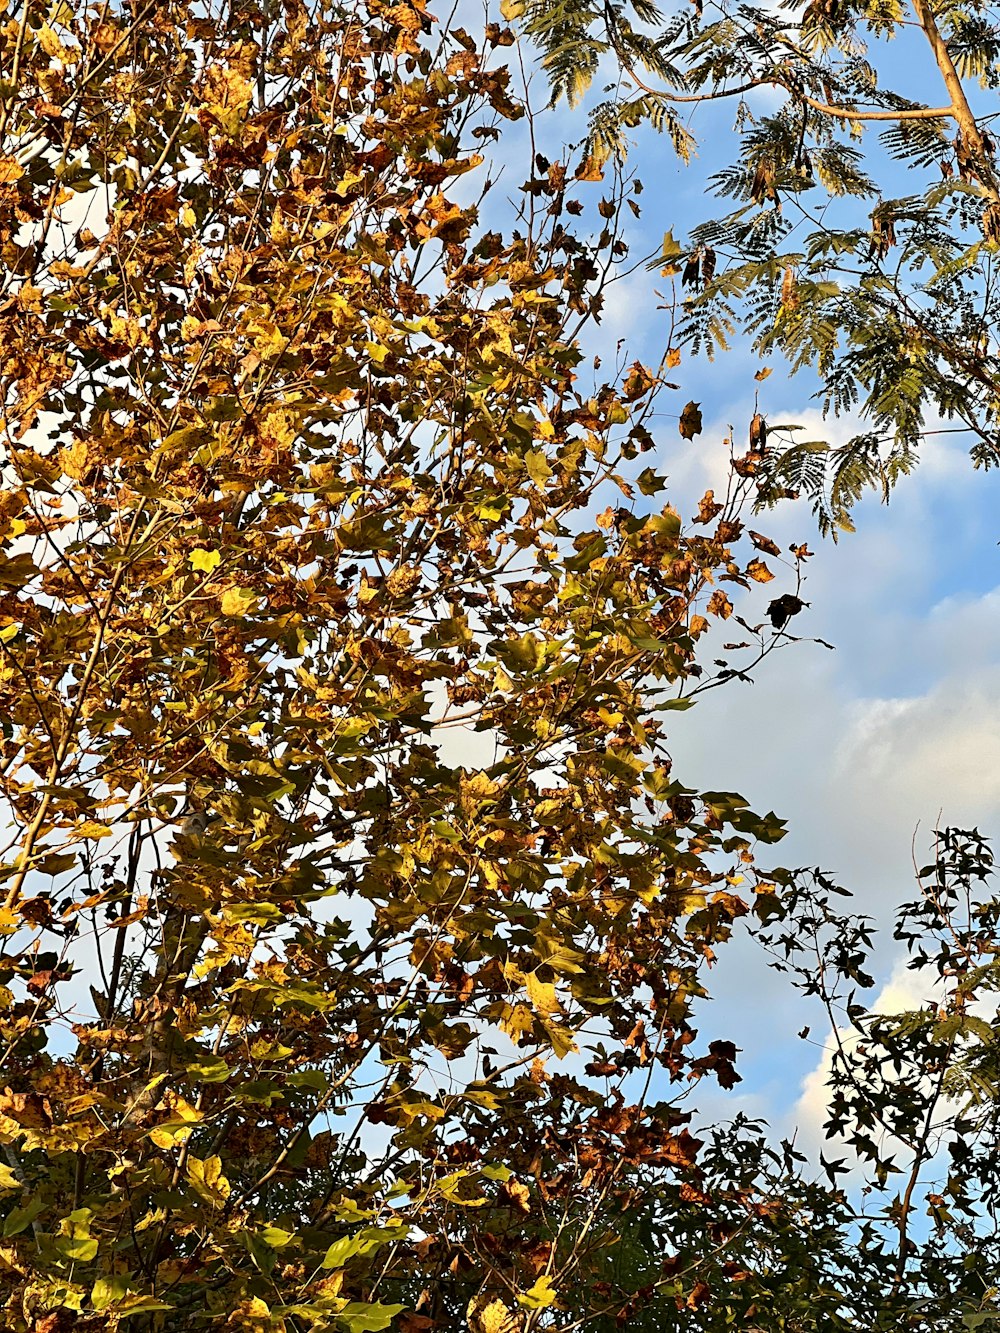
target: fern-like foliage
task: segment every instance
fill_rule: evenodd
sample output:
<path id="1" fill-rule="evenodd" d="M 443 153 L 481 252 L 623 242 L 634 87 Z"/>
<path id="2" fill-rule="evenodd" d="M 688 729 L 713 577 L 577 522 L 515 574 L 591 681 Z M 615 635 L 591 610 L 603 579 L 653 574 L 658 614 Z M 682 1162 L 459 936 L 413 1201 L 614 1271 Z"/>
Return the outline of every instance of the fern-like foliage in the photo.
<path id="1" fill-rule="evenodd" d="M 609 51 L 622 61 L 621 95 L 600 99 L 590 112 L 587 149 L 593 169 L 627 153 L 636 126 L 645 121 L 670 137 L 675 152 L 685 161 L 693 152 L 686 107 L 672 97 L 737 97 L 732 155 L 707 183 L 719 202 L 691 232 L 689 256 L 711 249 L 713 270 L 686 296 L 679 335 L 694 349 L 712 356 L 744 332 L 760 354 L 784 356 L 791 369 L 820 377 L 819 400 L 827 413 L 860 412 L 865 429 L 842 449 L 825 456 L 791 447 L 772 483 L 811 495 L 822 525 L 832 530 L 849 522 L 849 510 L 868 485 L 883 494 L 915 464 L 924 434 L 939 417 L 969 431 L 973 463 L 984 468 L 997 463 L 1000 416 L 1000 155 L 989 114 L 980 121 L 975 143 L 950 115 L 924 115 L 928 107 L 947 107 L 951 93 L 937 66 L 947 64 L 908 14 L 904 0 L 789 0 L 782 10 L 741 0 L 695 1 L 664 18 L 652 0 L 609 0 L 608 5 L 530 0 L 528 28 L 539 44 L 555 95 L 579 99 Z M 1000 86 L 1000 28 L 988 8 L 947 2 L 934 11 L 951 63 L 963 79 L 976 78 L 985 88 Z M 921 104 L 892 82 L 897 71 L 867 39 L 901 34 L 906 23 L 909 52 L 927 60 L 929 103 Z M 778 92 L 779 106 L 763 114 L 746 91 L 757 86 Z M 909 184 L 899 191 L 897 163 L 905 169 Z"/>

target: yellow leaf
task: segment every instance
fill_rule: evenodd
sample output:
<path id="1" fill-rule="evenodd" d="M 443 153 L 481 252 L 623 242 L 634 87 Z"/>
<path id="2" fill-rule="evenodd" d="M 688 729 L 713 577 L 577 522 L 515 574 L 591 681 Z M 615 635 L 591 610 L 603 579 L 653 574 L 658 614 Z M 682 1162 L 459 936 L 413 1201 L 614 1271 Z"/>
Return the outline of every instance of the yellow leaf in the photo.
<path id="1" fill-rule="evenodd" d="M 110 827 L 96 821 L 88 820 L 75 827 L 73 834 L 74 839 L 98 839 L 110 836 L 113 831 Z"/>
<path id="2" fill-rule="evenodd" d="M 553 984 L 540 981 L 535 974 L 531 973 L 526 976 L 525 985 L 529 1000 L 533 1008 L 540 1014 L 549 1015 L 560 1012 L 560 1006 Z"/>
<path id="3" fill-rule="evenodd" d="M 44 23 L 38 31 L 37 38 L 39 44 L 45 55 L 66 62 L 66 58 L 72 55 L 48 23 Z"/>
<path id="4" fill-rule="evenodd" d="M 554 1288 L 553 1278 L 543 1274 L 527 1292 L 518 1295 L 518 1301 L 524 1307 L 530 1309 L 540 1309 L 549 1307 L 556 1302 L 557 1294 Z"/>
<path id="5" fill-rule="evenodd" d="M 520 1003 L 511 1005 L 504 1003 L 498 1020 L 501 1028 L 517 1045 L 525 1034 L 531 1032 L 534 1024 L 534 1018 L 530 1009 L 527 1005 Z"/>
<path id="6" fill-rule="evenodd" d="M 148 1137 L 156 1146 L 164 1150 L 168 1150 L 187 1141 L 193 1131 L 192 1125 L 171 1120 L 164 1123 L 149 1132 Z"/>
<path id="7" fill-rule="evenodd" d="M 747 574 L 754 580 L 759 583 L 767 583 L 773 579 L 774 575 L 762 560 L 754 559 L 747 566 Z"/>
<path id="8" fill-rule="evenodd" d="M 266 319 L 255 319 L 248 322 L 248 330 L 253 336 L 253 345 L 258 354 L 263 358 L 273 358 L 281 354 L 288 345 L 288 339 L 280 330 L 274 322 Z"/>
<path id="9" fill-rule="evenodd" d="M 224 592 L 220 600 L 220 607 L 223 615 L 236 617 L 245 615 L 256 603 L 257 597 L 251 590 L 240 588 L 230 588 Z"/>
<path id="10" fill-rule="evenodd" d="M 472 1325 L 483 1333 L 510 1333 L 517 1326 L 511 1311 L 498 1299 L 492 1299 L 478 1310 L 475 1315 L 476 1323 Z"/>
<path id="11" fill-rule="evenodd" d="M 217 1155 L 203 1160 L 192 1158 L 188 1158 L 187 1171 L 188 1179 L 198 1194 L 207 1201 L 222 1206 L 228 1199 L 231 1191 L 229 1183 L 222 1173 L 221 1160 Z"/>
<path id="12" fill-rule="evenodd" d="M 218 551 L 199 548 L 192 551 L 188 557 L 193 569 L 207 573 L 211 572 L 221 563 L 221 556 Z"/>
<path id="13" fill-rule="evenodd" d="M 75 479 L 82 479 L 88 469 L 88 450 L 86 441 L 78 439 L 71 445 L 58 451 L 63 473 Z"/>

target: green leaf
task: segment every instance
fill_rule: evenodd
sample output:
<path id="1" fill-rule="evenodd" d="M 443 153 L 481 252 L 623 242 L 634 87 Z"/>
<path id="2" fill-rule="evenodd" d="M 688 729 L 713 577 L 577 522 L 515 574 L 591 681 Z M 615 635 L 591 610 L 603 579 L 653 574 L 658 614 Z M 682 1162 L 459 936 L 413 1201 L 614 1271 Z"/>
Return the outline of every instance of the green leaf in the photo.
<path id="1" fill-rule="evenodd" d="M 379 1304 L 368 1304 L 351 1302 L 334 1316 L 338 1324 L 349 1333 L 377 1333 L 388 1328 L 397 1315 L 406 1308 L 400 1304 L 387 1305 Z"/>
<path id="2" fill-rule="evenodd" d="M 5 1237 L 12 1237 L 21 1233 L 44 1211 L 45 1205 L 44 1201 L 35 1197 L 22 1207 L 13 1208 L 6 1216 L 3 1222 L 2 1232 Z"/>
<path id="3" fill-rule="evenodd" d="M 263 1242 L 274 1249 L 281 1249 L 290 1244 L 295 1239 L 295 1233 L 275 1226 L 266 1226 L 258 1233 Z"/>
<path id="4" fill-rule="evenodd" d="M 663 475 L 657 473 L 652 467 L 648 467 L 636 478 L 641 492 L 645 495 L 652 495 L 666 488 L 666 479 Z"/>
<path id="5" fill-rule="evenodd" d="M 91 1301 L 95 1310 L 104 1311 L 110 1306 L 120 1301 L 128 1292 L 131 1275 L 127 1273 L 120 1273 L 99 1278 L 95 1281 L 91 1294 Z"/>
<path id="6" fill-rule="evenodd" d="M 540 449 L 531 449 L 525 455 L 525 462 L 529 477 L 539 488 L 543 488 L 552 475 L 553 470 L 544 451 Z"/>
<path id="7" fill-rule="evenodd" d="M 187 1074 L 196 1081 L 203 1083 L 223 1083 L 230 1077 L 231 1069 L 221 1057 L 206 1056 L 185 1065 Z"/>
<path id="8" fill-rule="evenodd" d="M 331 1269 L 339 1269 L 352 1257 L 368 1254 L 388 1243 L 402 1240 L 408 1233 L 408 1228 L 403 1226 L 389 1228 L 369 1227 L 353 1236 L 343 1238 L 331 1244 L 322 1260 L 321 1267 Z"/>

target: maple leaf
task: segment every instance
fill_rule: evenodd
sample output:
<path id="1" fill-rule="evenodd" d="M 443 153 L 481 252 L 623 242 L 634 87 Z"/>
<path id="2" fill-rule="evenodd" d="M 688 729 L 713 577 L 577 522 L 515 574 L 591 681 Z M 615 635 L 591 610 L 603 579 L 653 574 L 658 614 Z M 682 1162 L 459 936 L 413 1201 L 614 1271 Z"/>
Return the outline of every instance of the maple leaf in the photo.
<path id="1" fill-rule="evenodd" d="M 692 401 L 685 406 L 679 418 L 679 434 L 686 439 L 692 439 L 702 432 L 702 416 L 699 404 Z"/>

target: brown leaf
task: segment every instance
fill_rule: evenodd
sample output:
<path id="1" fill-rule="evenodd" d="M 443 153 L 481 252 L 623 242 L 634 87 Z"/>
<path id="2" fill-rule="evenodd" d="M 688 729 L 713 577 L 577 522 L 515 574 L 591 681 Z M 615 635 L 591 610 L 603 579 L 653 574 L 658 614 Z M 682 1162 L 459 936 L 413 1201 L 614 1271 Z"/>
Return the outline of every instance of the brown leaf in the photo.
<path id="1" fill-rule="evenodd" d="M 702 498 L 699 505 L 699 509 L 694 521 L 700 524 L 708 524 L 722 512 L 724 505 L 714 500 L 714 490 L 708 490 Z"/>
<path id="2" fill-rule="evenodd" d="M 686 404 L 679 418 L 679 432 L 682 438 L 692 439 L 702 432 L 702 414 L 700 410 L 700 406 L 697 402 L 691 401 Z"/>
<path id="3" fill-rule="evenodd" d="M 751 421 L 749 431 L 749 447 L 752 452 L 761 452 L 766 448 L 767 434 L 767 428 L 765 419 L 760 413 L 756 413 Z"/>
<path id="4" fill-rule="evenodd" d="M 797 277 L 795 271 L 792 267 L 787 267 L 784 272 L 781 293 L 781 303 L 784 308 L 791 311 L 797 308 L 799 302 Z"/>
<path id="5" fill-rule="evenodd" d="M 779 629 L 783 628 L 791 618 L 801 612 L 808 604 L 802 601 L 798 596 L 791 594 L 785 594 L 770 603 L 767 610 L 768 615 L 774 628 Z"/>
<path id="6" fill-rule="evenodd" d="M 704 1304 L 710 1295 L 710 1288 L 704 1281 L 698 1281 L 688 1295 L 685 1303 L 687 1308 L 692 1309 L 697 1309 Z"/>
<path id="7" fill-rule="evenodd" d="M 754 559 L 747 564 L 746 571 L 747 575 L 755 581 L 759 583 L 767 583 L 773 579 L 774 575 L 762 560 Z"/>
<path id="8" fill-rule="evenodd" d="M 776 557 L 780 556 L 781 551 L 778 545 L 771 539 L 760 533 L 753 530 L 748 530 L 748 533 L 754 546 L 759 550 Z"/>

